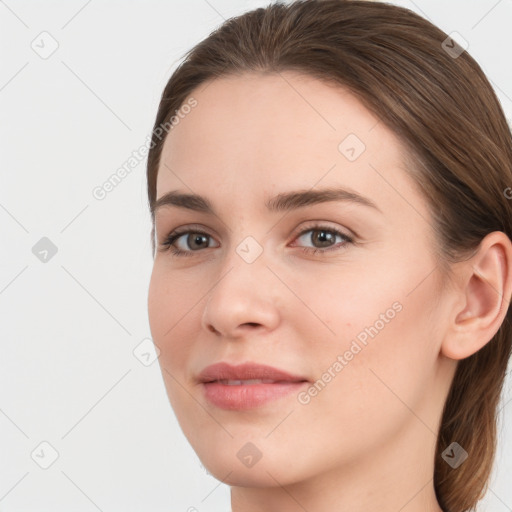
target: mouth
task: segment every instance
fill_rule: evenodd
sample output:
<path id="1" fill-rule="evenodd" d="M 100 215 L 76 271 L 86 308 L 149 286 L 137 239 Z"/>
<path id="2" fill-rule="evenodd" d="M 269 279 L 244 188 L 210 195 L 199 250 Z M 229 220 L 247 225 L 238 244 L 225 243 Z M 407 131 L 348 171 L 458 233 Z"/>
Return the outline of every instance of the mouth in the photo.
<path id="1" fill-rule="evenodd" d="M 224 385 L 233 386 L 248 385 L 265 384 L 279 384 L 293 382 L 307 382 L 306 380 L 294 381 L 281 380 L 263 379 L 234 380 L 221 379 L 223 380 L 216 380 L 205 382 L 205 384 L 214 383 L 212 382 L 219 383 Z"/>
<path id="2" fill-rule="evenodd" d="M 295 375 L 280 369 L 266 365 L 253 362 L 248 362 L 237 365 L 233 365 L 226 362 L 220 362 L 215 364 L 208 366 L 202 370 L 198 377 L 199 382 L 205 383 L 218 382 L 231 385 L 246 383 L 250 385 L 252 383 L 259 383 L 271 384 L 279 382 L 299 382 L 309 380 L 302 376 Z"/>
<path id="3" fill-rule="evenodd" d="M 261 407 L 266 404 L 288 396 L 310 383 L 305 377 L 293 375 L 283 370 L 264 365 L 253 363 L 247 363 L 235 366 L 222 362 L 207 367 L 199 375 L 198 379 L 202 386 L 204 397 L 211 405 L 227 410 L 246 410 Z"/>

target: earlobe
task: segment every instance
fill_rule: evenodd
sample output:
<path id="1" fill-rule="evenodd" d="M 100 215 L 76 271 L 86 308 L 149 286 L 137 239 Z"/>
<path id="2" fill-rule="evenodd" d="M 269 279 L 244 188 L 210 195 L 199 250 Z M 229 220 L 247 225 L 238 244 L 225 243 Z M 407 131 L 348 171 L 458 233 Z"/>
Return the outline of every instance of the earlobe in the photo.
<path id="1" fill-rule="evenodd" d="M 460 287 L 459 291 L 462 295 L 462 309 L 458 301 L 458 307 L 453 309 L 449 323 L 449 328 L 443 341 L 442 352 L 445 356 L 457 360 L 467 358 L 479 350 L 492 339 L 502 324 L 509 306 L 512 292 L 512 243 L 505 233 L 496 231 L 487 235 L 482 241 L 477 252 L 469 259 L 461 263 L 458 269 Z"/>

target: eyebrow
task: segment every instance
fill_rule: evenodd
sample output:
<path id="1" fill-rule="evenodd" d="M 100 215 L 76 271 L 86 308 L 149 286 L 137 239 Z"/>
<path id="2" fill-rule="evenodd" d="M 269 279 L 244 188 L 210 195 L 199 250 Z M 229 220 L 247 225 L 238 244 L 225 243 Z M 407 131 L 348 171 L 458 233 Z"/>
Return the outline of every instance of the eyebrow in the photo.
<path id="1" fill-rule="evenodd" d="M 322 189 L 287 192 L 279 194 L 268 200 L 265 204 L 266 208 L 271 212 L 276 212 L 289 211 L 316 204 L 334 201 L 345 201 L 361 205 L 375 209 L 382 213 L 380 209 L 373 201 L 368 198 L 351 191 L 341 188 L 327 188 Z M 151 209 L 152 216 L 161 208 L 167 206 L 172 206 L 209 214 L 217 215 L 210 201 L 206 198 L 197 194 L 183 193 L 176 191 L 170 191 L 155 201 Z"/>

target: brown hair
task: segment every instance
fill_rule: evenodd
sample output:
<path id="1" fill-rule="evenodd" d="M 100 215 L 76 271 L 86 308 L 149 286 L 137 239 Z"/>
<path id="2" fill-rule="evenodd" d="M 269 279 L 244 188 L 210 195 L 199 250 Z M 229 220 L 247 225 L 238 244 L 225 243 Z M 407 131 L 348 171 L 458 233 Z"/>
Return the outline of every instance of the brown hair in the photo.
<path id="1" fill-rule="evenodd" d="M 162 129 L 197 86 L 217 77 L 251 72 L 276 73 L 285 70 L 294 70 L 348 89 L 391 130 L 397 135 L 407 149 L 408 170 L 427 198 L 432 216 L 441 266 L 449 276 L 449 264 L 470 255 L 489 232 L 502 231 L 512 239 L 512 210 L 505 192 L 512 183 L 512 136 L 498 99 L 478 64 L 440 29 L 408 9 L 384 3 L 353 0 L 297 0 L 288 4 L 272 4 L 229 19 L 188 52 L 167 83 L 157 113 L 147 165 L 148 196 L 151 212 L 156 198 L 156 180 L 163 143 Z M 443 411 L 435 454 L 434 487 L 439 504 L 447 512 L 472 511 L 486 492 L 496 451 L 497 409 L 511 351 L 510 307 L 505 319 L 494 338 L 475 354 L 459 362 Z M 455 469 L 440 456 L 454 440 L 468 452 L 468 459 Z M 154 220 L 151 241 L 154 250 Z"/>

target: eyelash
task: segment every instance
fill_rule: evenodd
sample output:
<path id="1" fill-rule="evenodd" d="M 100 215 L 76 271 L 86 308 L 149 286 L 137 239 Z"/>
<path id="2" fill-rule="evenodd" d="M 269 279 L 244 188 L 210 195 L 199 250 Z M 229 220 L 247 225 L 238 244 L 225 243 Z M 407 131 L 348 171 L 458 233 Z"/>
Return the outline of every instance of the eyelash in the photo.
<path id="1" fill-rule="evenodd" d="M 354 242 L 353 238 L 333 228 L 320 225 L 315 225 L 309 227 L 298 234 L 296 238 L 298 238 L 311 231 L 324 231 L 341 237 L 345 243 L 341 246 L 333 246 L 325 249 L 306 247 L 299 248 L 305 253 L 312 254 L 325 253 L 334 250 L 341 250 L 348 244 Z M 184 251 L 172 245 L 176 240 L 185 234 L 189 234 L 191 233 L 203 235 L 211 238 L 211 235 L 199 229 L 184 229 L 175 231 L 167 236 L 162 245 L 164 251 L 170 251 L 175 256 L 194 256 L 194 253 L 201 252 L 200 250 L 196 251 Z"/>

